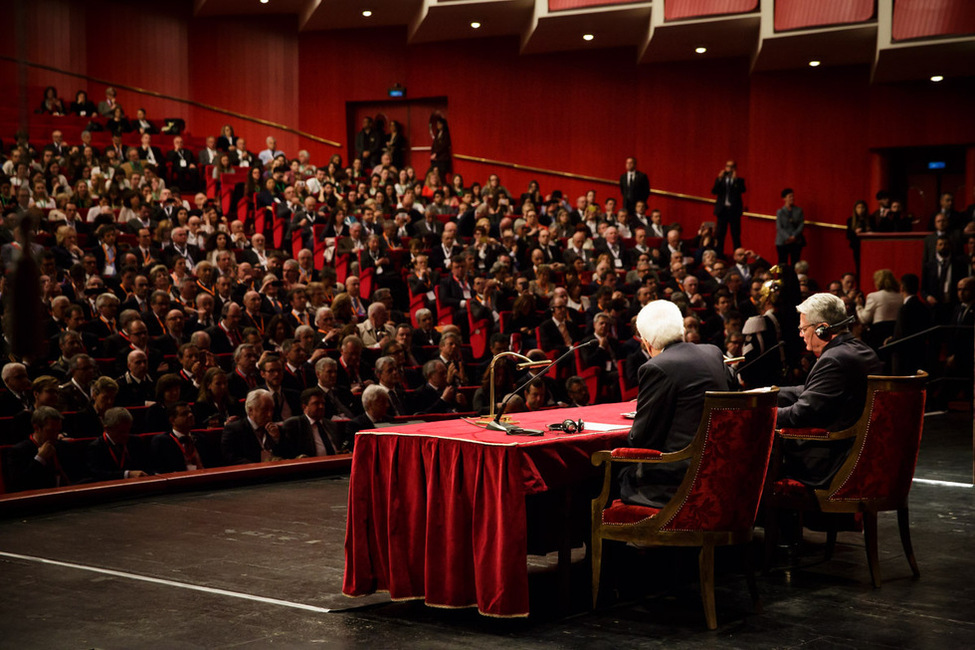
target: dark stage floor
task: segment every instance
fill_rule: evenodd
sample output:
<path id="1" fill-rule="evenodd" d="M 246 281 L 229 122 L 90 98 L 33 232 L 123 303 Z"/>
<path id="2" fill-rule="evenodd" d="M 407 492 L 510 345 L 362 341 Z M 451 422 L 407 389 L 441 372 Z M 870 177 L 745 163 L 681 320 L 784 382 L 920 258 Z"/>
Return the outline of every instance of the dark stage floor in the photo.
<path id="1" fill-rule="evenodd" d="M 862 536 L 843 532 L 833 561 L 821 560 L 822 535 L 809 533 L 799 569 L 773 572 L 759 579 L 765 613 L 754 615 L 734 551 L 719 552 L 716 598 L 719 630 L 707 632 L 697 594 L 696 554 L 692 551 L 639 553 L 619 548 L 632 565 L 618 604 L 594 613 L 586 608 L 589 586 L 581 548 L 573 571 L 573 614 L 556 614 L 557 591 L 553 558 L 532 558 L 532 618 L 514 621 L 485 618 L 473 612 L 427 608 L 417 603 L 391 603 L 383 594 L 355 600 L 340 595 L 348 478 L 336 477 L 144 499 L 0 522 L 0 648 L 119 648 L 340 647 L 347 646 L 447 648 L 468 647 L 562 647 L 617 648 L 666 646 L 736 648 L 958 648 L 975 646 L 975 557 L 973 553 L 975 493 L 971 487 L 972 441 L 970 414 L 928 416 L 917 478 L 964 484 L 944 485 L 916 481 L 911 496 L 912 531 L 922 579 L 915 581 L 901 552 L 894 513 L 881 516 L 880 542 L 883 588 L 870 587 Z"/>

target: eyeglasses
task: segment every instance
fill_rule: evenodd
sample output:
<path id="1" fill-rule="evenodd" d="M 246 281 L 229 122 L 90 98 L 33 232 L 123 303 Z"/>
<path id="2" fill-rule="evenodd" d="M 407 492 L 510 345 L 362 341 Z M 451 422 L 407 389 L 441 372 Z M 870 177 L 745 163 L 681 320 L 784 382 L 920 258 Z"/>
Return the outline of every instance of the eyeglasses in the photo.
<path id="1" fill-rule="evenodd" d="M 800 336 L 803 336 L 806 329 L 810 328 L 815 326 L 815 324 L 808 324 L 804 326 L 800 326 L 798 329 Z"/>

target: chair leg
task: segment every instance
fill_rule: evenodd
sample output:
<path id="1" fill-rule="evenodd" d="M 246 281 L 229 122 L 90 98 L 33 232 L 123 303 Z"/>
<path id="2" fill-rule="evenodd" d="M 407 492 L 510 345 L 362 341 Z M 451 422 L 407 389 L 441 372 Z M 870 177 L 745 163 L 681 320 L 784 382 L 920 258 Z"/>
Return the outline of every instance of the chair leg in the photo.
<path id="1" fill-rule="evenodd" d="M 864 538 L 870 572 L 873 585 L 876 589 L 881 586 L 881 579 L 879 563 L 877 532 L 877 513 L 872 511 L 864 511 L 863 516 Z"/>
<path id="2" fill-rule="evenodd" d="M 914 554 L 910 535 L 909 520 L 909 512 L 907 506 L 897 510 L 899 530 L 902 546 L 915 578 L 920 578 L 920 573 Z"/>
<path id="3" fill-rule="evenodd" d="M 825 552 L 825 559 L 830 560 L 832 559 L 835 549 L 837 538 L 837 533 L 838 523 L 836 522 L 835 517 L 829 517 L 829 527 L 827 531 L 827 536 Z"/>
<path id="4" fill-rule="evenodd" d="M 763 610 L 755 576 L 752 558 L 752 544 L 744 544 L 742 547 L 743 554 L 742 558 L 746 574 L 746 578 L 753 604 L 753 609 L 755 613 L 762 613 Z"/>
<path id="5" fill-rule="evenodd" d="M 592 581 L 592 605 L 594 610 L 596 607 L 599 593 L 601 574 L 602 550 L 602 539 L 594 529 L 592 536 L 591 551 Z"/>
<path id="6" fill-rule="evenodd" d="M 714 542 L 706 538 L 699 554 L 699 568 L 701 597 L 708 629 L 713 631 L 717 626 L 714 595 Z"/>

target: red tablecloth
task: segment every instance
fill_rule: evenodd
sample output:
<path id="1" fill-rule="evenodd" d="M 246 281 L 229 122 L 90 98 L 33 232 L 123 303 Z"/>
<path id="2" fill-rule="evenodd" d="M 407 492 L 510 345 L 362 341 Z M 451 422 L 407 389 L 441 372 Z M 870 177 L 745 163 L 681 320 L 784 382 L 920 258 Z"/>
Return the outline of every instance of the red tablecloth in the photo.
<path id="1" fill-rule="evenodd" d="M 478 428 L 462 420 L 427 423 L 357 433 L 350 482 L 343 593 L 354 597 L 387 590 L 393 599 L 424 599 L 428 605 L 453 608 L 476 606 L 482 614 L 498 616 L 528 616 L 527 530 L 525 496 L 578 482 L 597 473 L 589 461 L 593 452 L 622 445 L 631 424 L 620 415 L 635 408 L 632 402 L 513 415 L 520 426 L 543 430 L 547 424 L 569 418 L 620 426 L 616 431 L 578 434 L 547 433 L 542 437 L 517 437 Z"/>

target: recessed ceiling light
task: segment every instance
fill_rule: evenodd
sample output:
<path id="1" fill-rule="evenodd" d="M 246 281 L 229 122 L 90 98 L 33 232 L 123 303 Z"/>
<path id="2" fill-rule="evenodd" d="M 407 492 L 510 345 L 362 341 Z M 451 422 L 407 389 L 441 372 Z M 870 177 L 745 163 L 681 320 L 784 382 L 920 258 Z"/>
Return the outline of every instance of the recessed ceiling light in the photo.
<path id="1" fill-rule="evenodd" d="M 935 82 L 935 83 L 943 81 L 944 77 L 941 75 L 935 75 L 931 77 L 930 76 L 930 81 Z"/>
<path id="2" fill-rule="evenodd" d="M 263 4 L 268 4 L 269 2 L 269 0 L 260 0 L 260 3 Z"/>
<path id="3" fill-rule="evenodd" d="M 583 36 L 583 40 L 588 41 L 586 42 L 591 41 L 595 38 L 593 34 L 584 34 Z"/>
<path id="4" fill-rule="evenodd" d="M 481 27 L 481 23 L 476 21 L 470 23 L 470 27 L 473 29 L 478 29 Z"/>
<path id="5" fill-rule="evenodd" d="M 695 52 L 698 54 L 703 54 L 707 52 L 707 48 L 702 46 L 700 47 L 695 48 Z"/>
<path id="6" fill-rule="evenodd" d="M 360 13 L 362 13 L 362 16 L 368 18 L 372 16 L 372 11 L 370 10 L 364 10 Z"/>
<path id="7" fill-rule="evenodd" d="M 818 60 L 812 60 L 807 64 L 811 67 L 819 67 L 822 63 Z"/>

